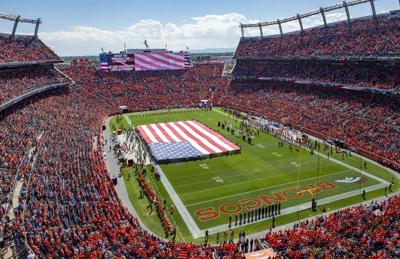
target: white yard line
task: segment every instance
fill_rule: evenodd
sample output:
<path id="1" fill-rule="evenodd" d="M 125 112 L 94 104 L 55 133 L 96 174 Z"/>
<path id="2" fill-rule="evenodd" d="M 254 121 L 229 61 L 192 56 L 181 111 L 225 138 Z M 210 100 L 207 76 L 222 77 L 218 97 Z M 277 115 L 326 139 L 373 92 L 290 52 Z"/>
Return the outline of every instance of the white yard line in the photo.
<path id="1" fill-rule="evenodd" d="M 213 111 L 215 111 L 227 117 L 230 117 L 229 114 L 226 113 L 219 110 L 220 109 L 214 108 Z M 237 118 L 233 119 L 236 120 L 241 121 L 241 119 L 235 119 Z"/>
<path id="2" fill-rule="evenodd" d="M 109 127 L 109 123 L 111 118 L 105 120 L 106 130 L 102 134 L 104 140 L 107 140 L 107 144 L 103 147 L 103 151 L 107 154 L 104 161 L 106 165 L 107 171 L 111 178 L 118 177 L 117 184 L 116 186 L 113 185 L 116 192 L 120 201 L 123 205 L 128 210 L 130 214 L 138 220 L 140 226 L 147 231 L 153 235 L 158 236 L 154 232 L 150 231 L 140 218 L 139 215 L 134 208 L 130 200 L 123 177 L 119 177 L 118 176 L 120 172 L 120 167 L 117 160 L 114 156 L 113 151 L 108 151 L 111 144 L 111 136 L 110 138 L 111 131 Z M 135 181 L 135 177 L 131 177 L 131 181 Z M 99 143 L 99 148 L 102 148 L 101 143 Z M 166 240 L 162 237 L 158 237 L 164 240 Z"/>
<path id="3" fill-rule="evenodd" d="M 380 189 L 386 186 L 383 182 L 380 184 L 374 185 L 363 189 L 359 189 L 345 193 L 338 194 L 336 195 L 321 199 L 318 199 L 318 205 L 323 205 L 340 200 L 362 194 L 362 190 L 368 192 Z M 251 224 L 258 223 L 272 218 L 270 217 L 254 221 L 251 223 L 234 226 L 234 224 L 231 225 L 231 228 L 228 227 L 228 222 L 227 224 L 214 227 L 207 229 L 209 232 L 209 234 L 214 234 L 218 232 L 223 232 L 223 231 L 251 225 Z M 274 217 L 278 218 L 281 216 L 286 215 L 311 208 L 311 203 L 309 202 L 286 208 L 281 210 L 281 214 Z"/>
<path id="4" fill-rule="evenodd" d="M 199 228 L 195 222 L 193 218 L 174 189 L 166 176 L 160 166 L 156 165 L 155 166 L 160 174 L 161 178 L 160 176 L 161 181 L 164 186 L 170 197 L 173 201 L 181 216 L 188 228 L 194 238 L 197 238 L 202 236 L 202 234 Z"/>
<path id="5" fill-rule="evenodd" d="M 322 216 L 326 217 L 336 212 L 344 209 L 361 205 L 367 205 L 367 206 L 373 203 L 374 202 L 381 202 L 388 199 L 394 196 L 399 194 L 397 193 L 392 193 L 387 196 L 388 197 L 384 196 L 378 197 L 374 199 L 370 200 L 362 201 L 362 202 L 350 205 L 334 210 L 328 212 L 301 219 L 302 223 L 303 222 L 307 220 L 310 221 L 314 219 L 318 218 Z M 295 221 L 293 222 L 278 226 L 273 229 L 271 229 L 272 232 L 276 232 L 289 229 L 292 229 L 294 225 L 298 223 L 300 221 Z M 247 235 L 245 236 L 249 239 L 261 238 L 264 238 L 266 233 L 269 231 L 267 230 L 266 230 L 258 232 Z"/>
<path id="6" fill-rule="evenodd" d="M 329 158 L 325 155 L 316 151 L 313 152 L 315 153 L 322 157 L 333 161 L 337 163 L 338 164 L 355 171 L 355 172 L 359 172 L 364 175 L 369 177 L 388 186 L 390 183 L 387 181 L 369 173 L 362 170 L 354 167 L 336 159 L 331 157 Z"/>
<path id="7" fill-rule="evenodd" d="M 215 199 L 189 204 L 185 206 L 159 165 L 154 165 L 158 170 L 161 176 L 161 181 L 176 207 L 189 230 L 194 238 L 198 238 L 204 236 L 204 231 L 199 228 L 187 208 L 188 207 L 213 201 L 229 198 L 262 190 L 265 190 L 281 186 L 288 185 L 299 182 L 307 181 L 318 178 L 315 177 L 283 184 L 242 193 Z M 364 188 L 344 193 L 339 194 L 318 200 L 318 205 L 324 205 L 339 200 L 362 194 L 362 190 L 368 192 L 383 188 L 389 185 L 389 182 L 369 173 L 342 162 L 336 159 L 327 156 L 314 150 L 314 153 L 326 159 L 328 159 L 351 170 L 362 174 L 381 183 Z M 310 208 L 310 203 L 305 203 L 287 208 L 281 210 L 281 214 L 276 217 L 289 214 Z M 225 224 L 208 229 L 210 235 L 219 232 L 229 229 L 227 224 Z M 227 117 L 230 115 L 217 109 L 212 109 L 215 111 Z M 127 115 L 123 116 L 131 127 L 132 123 Z M 347 170 L 327 175 L 326 176 L 341 174 Z M 231 230 L 245 225 L 231 226 Z M 270 218 L 266 218 L 252 223 L 268 220 Z M 129 203 L 130 210 L 132 213 L 132 205 Z M 126 201 L 126 197 L 122 200 Z M 198 191 L 203 192 L 204 190 Z M 301 147 L 305 149 L 307 148 Z"/>
<path id="8" fill-rule="evenodd" d="M 277 185 L 272 186 L 258 189 L 250 191 L 240 193 L 232 195 L 219 198 L 217 198 L 205 201 L 189 204 L 185 205 L 188 207 L 200 204 L 207 203 L 213 201 L 221 200 L 223 199 L 230 198 L 242 195 L 248 194 L 259 191 L 266 190 L 278 187 L 292 184 L 311 180 L 324 177 L 331 176 L 344 173 L 345 172 L 349 171 L 350 170 L 345 170 L 343 171 L 342 171 L 331 174 L 318 177 L 314 177 L 305 179 L 299 181 L 295 181 Z"/>
<path id="9" fill-rule="evenodd" d="M 209 200 L 202 202 L 190 204 L 185 206 L 164 174 L 160 168 L 159 168 L 163 175 L 162 180 L 163 182 L 163 178 L 166 180 L 168 187 L 163 183 L 167 191 L 171 197 L 177 207 L 177 208 L 192 234 L 195 239 L 204 235 L 203 231 L 201 231 L 193 219 L 190 213 L 188 212 L 187 207 L 208 202 L 213 200 Z M 364 171 L 356 168 L 331 157 L 329 159 L 336 163 L 341 165 L 353 171 L 358 172 L 375 180 L 381 183 L 376 185 L 371 186 L 364 188 L 366 192 L 368 192 L 382 188 L 390 184 L 390 183 L 382 179 Z M 359 189 L 351 192 L 343 193 L 318 200 L 319 205 L 327 204 L 338 200 L 348 198 L 359 194 L 363 191 Z M 281 215 L 289 214 L 294 212 L 299 211 L 306 209 L 310 207 L 310 203 L 305 203 L 281 210 Z M 219 232 L 229 229 L 227 224 L 218 226 L 208 229 L 210 235 Z M 327 156 L 316 151 L 314 153 L 328 160 Z M 229 115 L 219 110 L 215 109 L 215 111 L 228 117 Z M 234 195 L 232 197 L 253 192 L 255 191 L 246 192 Z M 342 171 L 329 175 L 335 175 L 344 172 Z M 317 178 L 316 177 L 303 180 L 304 181 Z M 287 184 L 278 185 L 276 186 L 288 185 Z M 264 188 L 265 189 L 269 189 L 272 187 Z M 218 198 L 214 200 L 218 200 L 222 198 Z M 241 226 L 231 227 L 236 228 Z M 258 191 L 263 189 L 259 189 Z"/>
<path id="10" fill-rule="evenodd" d="M 133 124 L 129 117 L 127 116 L 129 115 L 124 114 L 126 115 L 123 115 L 129 126 L 132 126 Z"/>

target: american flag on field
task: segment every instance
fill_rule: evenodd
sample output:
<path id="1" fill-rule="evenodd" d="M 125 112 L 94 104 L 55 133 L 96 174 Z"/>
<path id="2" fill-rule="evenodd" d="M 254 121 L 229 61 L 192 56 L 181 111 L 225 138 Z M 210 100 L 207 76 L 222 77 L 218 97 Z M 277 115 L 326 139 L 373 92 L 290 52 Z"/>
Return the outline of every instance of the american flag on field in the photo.
<path id="1" fill-rule="evenodd" d="M 142 137 L 149 146 L 154 158 L 158 161 L 175 160 L 190 158 L 200 158 L 207 155 L 232 152 L 240 150 L 240 148 L 229 141 L 219 134 L 197 121 L 193 120 L 189 121 L 184 121 L 164 123 L 145 125 L 138 126 L 137 129 Z"/>
<path id="2" fill-rule="evenodd" d="M 109 59 L 109 55 L 105 52 L 104 52 L 99 55 L 100 63 L 100 70 L 105 71 L 109 71 L 109 63 L 110 63 Z"/>

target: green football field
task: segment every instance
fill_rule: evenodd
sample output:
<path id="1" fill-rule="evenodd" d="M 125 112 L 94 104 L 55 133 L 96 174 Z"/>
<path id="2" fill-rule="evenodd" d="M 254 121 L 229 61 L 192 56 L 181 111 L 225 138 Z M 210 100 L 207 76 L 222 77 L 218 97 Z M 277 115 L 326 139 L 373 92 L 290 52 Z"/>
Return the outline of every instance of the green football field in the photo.
<path id="1" fill-rule="evenodd" d="M 289 143 L 284 142 L 283 148 L 279 146 L 280 140 L 274 136 L 262 133 L 254 139 L 251 145 L 218 126 L 218 121 L 226 121 L 239 126 L 239 122 L 232 118 L 220 108 L 212 111 L 197 111 L 153 113 L 137 115 L 130 115 L 123 118 L 122 125 L 127 126 L 129 121 L 135 125 L 188 120 L 195 119 L 223 135 L 232 142 L 241 146 L 241 154 L 160 166 L 173 190 L 163 191 L 164 195 L 168 195 L 181 215 L 175 221 L 182 225 L 180 229 L 188 229 L 193 234 L 190 226 L 182 226 L 189 221 L 194 222 L 197 228 L 202 232 L 208 228 L 212 233 L 222 231 L 228 227 L 229 217 L 233 220 L 232 226 L 236 227 L 235 217 L 245 212 L 260 208 L 277 203 L 281 203 L 281 217 L 307 209 L 311 206 L 311 199 L 316 198 L 319 204 L 329 204 L 338 200 L 344 200 L 352 197 L 359 196 L 360 191 L 365 189 L 372 192 L 383 188 L 390 180 L 392 176 L 388 171 L 375 165 L 369 164 L 364 169 L 364 161 L 355 156 L 347 157 L 335 153 L 328 159 L 327 155 L 331 150 L 321 150 L 312 154 L 309 150 L 290 148 Z M 349 183 L 337 182 L 348 177 L 362 177 L 355 183 Z M 180 209 L 177 199 L 183 204 L 191 219 Z M 261 220 L 248 223 L 244 225 L 261 224 Z"/>

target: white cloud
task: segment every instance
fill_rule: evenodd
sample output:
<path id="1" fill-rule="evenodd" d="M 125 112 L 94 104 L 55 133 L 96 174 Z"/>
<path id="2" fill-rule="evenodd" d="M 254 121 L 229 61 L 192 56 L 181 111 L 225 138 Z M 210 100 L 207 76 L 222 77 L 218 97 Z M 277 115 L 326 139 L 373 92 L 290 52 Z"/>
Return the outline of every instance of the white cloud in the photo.
<path id="1" fill-rule="evenodd" d="M 84 26 L 72 26 L 70 30 L 51 32 L 44 32 L 40 33 L 40 38 L 57 52 L 61 55 L 78 55 L 95 54 L 99 52 L 102 46 L 105 50 L 115 51 L 119 51 L 123 49 L 123 44 L 126 43 L 127 48 L 143 48 L 143 41 L 147 40 L 151 48 L 163 48 L 168 43 L 168 49 L 177 50 L 185 49 L 187 45 L 192 49 L 215 48 L 235 47 L 240 37 L 239 23 L 243 23 L 256 22 L 258 21 L 248 19 L 243 15 L 235 13 L 229 13 L 220 15 L 207 15 L 200 17 L 191 17 L 190 22 L 180 25 L 169 23 L 164 24 L 159 21 L 151 19 L 142 20 L 126 28 L 116 31 L 104 30 L 99 28 Z"/>
<path id="2" fill-rule="evenodd" d="M 69 30 L 50 32 L 44 32 L 40 33 L 40 38 L 60 55 L 80 55 L 95 54 L 99 53 L 102 47 L 108 51 L 119 51 L 123 49 L 123 44 L 126 43 L 127 48 L 143 48 L 143 41 L 147 40 L 151 48 L 163 48 L 167 42 L 169 50 L 180 50 L 185 49 L 188 45 L 190 49 L 221 48 L 236 47 L 240 37 L 239 23 L 255 23 L 259 21 L 248 19 L 243 15 L 236 13 L 229 13 L 218 15 L 207 15 L 199 17 L 191 17 L 190 22 L 180 25 L 169 23 L 164 24 L 159 21 L 151 19 L 142 20 L 124 29 L 115 31 L 105 30 L 98 28 L 86 26 L 72 26 Z M 303 21 L 306 28 L 322 24 L 320 17 L 312 17 Z M 344 14 L 338 13 L 331 13 L 327 15 L 329 22 L 345 19 Z M 296 22 L 285 24 L 284 31 L 289 31 L 298 30 L 299 26 Z M 263 29 L 265 35 L 275 34 L 279 33 L 278 26 Z M 246 29 L 246 35 L 249 36 L 259 35 L 259 28 Z"/>

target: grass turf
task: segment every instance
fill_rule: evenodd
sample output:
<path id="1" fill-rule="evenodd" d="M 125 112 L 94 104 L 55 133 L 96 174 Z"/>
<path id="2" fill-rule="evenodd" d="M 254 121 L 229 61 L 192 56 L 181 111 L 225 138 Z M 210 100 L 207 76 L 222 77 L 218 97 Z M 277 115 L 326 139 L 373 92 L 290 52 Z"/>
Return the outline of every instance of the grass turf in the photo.
<path id="1" fill-rule="evenodd" d="M 262 196 L 272 196 L 273 192 L 281 195 L 286 190 L 292 190 L 286 193 L 296 197 L 297 186 L 315 187 L 317 180 L 334 184 L 336 188 L 316 194 L 319 199 L 377 184 L 377 181 L 365 176 L 363 184 L 339 184 L 334 180 L 354 176 L 360 176 L 359 171 L 354 171 L 325 158 L 320 157 L 305 150 L 298 152 L 294 149 L 290 150 L 287 143 L 282 147 L 278 147 L 279 139 L 267 134 L 262 134 L 250 145 L 239 138 L 218 127 L 216 122 L 225 120 L 237 125 L 237 121 L 215 110 L 210 112 L 199 111 L 167 113 L 152 113 L 125 117 L 118 123 L 114 118 L 110 124 L 113 128 L 128 127 L 128 119 L 135 125 L 192 119 L 196 119 L 211 128 L 218 131 L 233 142 L 239 144 L 242 148 L 242 153 L 238 155 L 228 156 L 177 164 L 163 165 L 161 167 L 176 191 L 198 225 L 202 229 L 227 224 L 229 215 L 235 215 L 222 212 L 237 210 L 240 205 L 241 212 L 246 211 L 245 205 L 251 205 Z M 310 202 L 313 195 L 305 191 L 300 197 L 296 198 L 283 197 L 282 208 L 289 207 Z M 186 241 L 191 240 L 188 230 L 178 212 L 171 217 L 179 227 L 177 238 Z M 382 168 L 368 162 L 367 171 L 390 182 L 392 175 Z M 359 194 L 355 197 L 336 201 L 326 206 L 328 210 L 355 203 L 360 201 Z M 334 152 L 333 157 L 355 167 L 363 163 L 357 156 L 344 157 Z M 200 210 L 211 207 L 219 216 L 202 222 L 198 216 Z M 299 216 L 295 213 L 280 217 L 278 225 L 296 220 L 297 216 L 302 217 L 311 216 L 310 212 L 301 212 Z M 258 231 L 268 228 L 269 220 L 244 226 L 247 231 Z M 157 219 L 146 217 L 145 223 L 151 229 L 159 234 L 161 228 L 152 226 Z M 170 202 L 169 198 L 161 183 L 156 181 L 152 183 L 158 187 L 162 195 Z M 368 198 L 384 193 L 380 190 L 368 194 Z M 128 190 L 137 188 L 137 186 L 128 185 Z M 141 210 L 138 215 L 147 215 Z"/>

